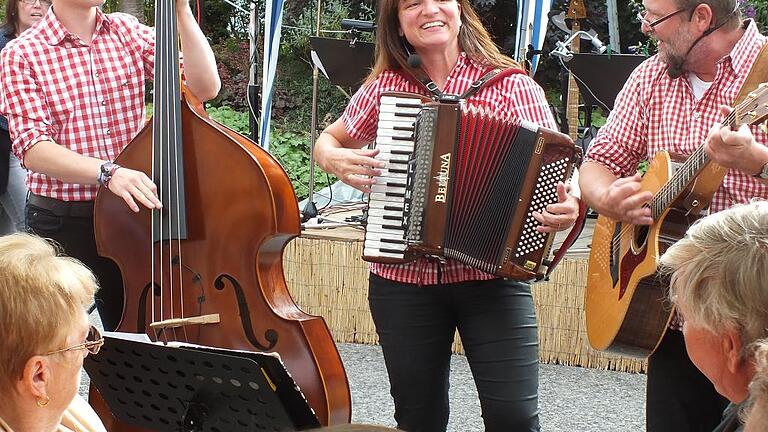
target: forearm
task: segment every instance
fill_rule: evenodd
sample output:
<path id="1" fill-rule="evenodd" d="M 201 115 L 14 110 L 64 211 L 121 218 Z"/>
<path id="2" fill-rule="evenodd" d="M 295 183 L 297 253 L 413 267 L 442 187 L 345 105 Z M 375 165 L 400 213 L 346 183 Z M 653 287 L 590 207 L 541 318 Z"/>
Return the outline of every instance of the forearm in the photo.
<path id="1" fill-rule="evenodd" d="M 330 153 L 343 147 L 341 143 L 337 139 L 327 132 L 323 131 L 319 136 L 314 147 L 314 156 L 317 163 L 323 171 L 334 174 L 330 160 Z"/>
<path id="2" fill-rule="evenodd" d="M 98 184 L 97 180 L 101 165 L 107 161 L 81 155 L 50 141 L 40 141 L 28 150 L 24 156 L 24 164 L 29 170 L 55 178 L 67 183 L 84 184 Z"/>
<path id="3" fill-rule="evenodd" d="M 179 4 L 177 10 L 178 22 L 184 60 L 184 70 L 187 86 L 192 93 L 203 102 L 212 99 L 219 93 L 221 85 L 215 58 L 206 38 L 199 27 L 188 5 Z"/>
<path id="4" fill-rule="evenodd" d="M 579 184 L 581 191 L 581 199 L 589 206 L 594 209 L 599 213 L 605 212 L 600 199 L 609 187 L 617 178 L 612 172 L 602 165 L 595 162 L 587 161 L 582 164 L 579 170 Z"/>

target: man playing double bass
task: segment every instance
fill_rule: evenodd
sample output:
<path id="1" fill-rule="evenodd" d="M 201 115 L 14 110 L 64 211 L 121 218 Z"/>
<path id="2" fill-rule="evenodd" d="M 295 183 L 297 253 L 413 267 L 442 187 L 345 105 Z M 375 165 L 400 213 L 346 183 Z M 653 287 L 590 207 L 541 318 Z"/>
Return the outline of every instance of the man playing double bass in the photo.
<path id="1" fill-rule="evenodd" d="M 643 31 L 658 41 L 658 54 L 643 62 L 632 74 L 618 97 L 615 108 L 593 142 L 581 170 L 580 184 L 584 200 L 601 214 L 616 220 L 637 225 L 651 225 L 651 209 L 642 206 L 652 200 L 651 192 L 640 190 L 640 178 L 635 173 L 639 161 L 652 159 L 657 152 L 664 150 L 688 156 L 703 143 L 710 159 L 729 170 L 711 202 L 711 211 L 716 212 L 755 197 L 768 197 L 768 138 L 763 131 L 745 126 L 736 131 L 718 125 L 729 111 L 724 105 L 732 105 L 766 40 L 752 21 L 741 22 L 737 0 L 643 0 L 645 10 L 639 17 Z M 717 425 L 727 401 L 718 394 L 707 378 L 696 369 L 686 354 L 679 318 L 674 320 L 657 349 L 649 358 L 646 410 L 647 431 L 712 431 Z"/>
<path id="2" fill-rule="evenodd" d="M 105 0 L 54 0 L 52 8 L 43 19 L 7 46 L 0 56 L 0 109 L 9 119 L 13 150 L 29 171 L 26 179 L 30 192 L 26 210 L 26 222 L 31 232 L 53 239 L 62 245 L 68 255 L 79 259 L 95 272 L 101 289 L 97 295 L 97 306 L 105 329 L 116 329 L 122 313 L 122 281 L 118 268 L 112 261 L 99 257 L 96 250 L 93 223 L 93 204 L 99 184 L 120 197 L 137 213 L 140 205 L 153 209 L 160 207 L 155 185 L 144 173 L 115 165 L 111 162 L 144 126 L 145 80 L 152 80 L 155 54 L 154 30 L 139 23 L 137 19 L 125 14 L 105 14 L 99 9 Z M 193 16 L 188 0 L 175 0 L 179 33 L 184 51 L 183 63 L 187 87 L 202 102 L 218 95 L 220 83 L 213 53 Z"/>

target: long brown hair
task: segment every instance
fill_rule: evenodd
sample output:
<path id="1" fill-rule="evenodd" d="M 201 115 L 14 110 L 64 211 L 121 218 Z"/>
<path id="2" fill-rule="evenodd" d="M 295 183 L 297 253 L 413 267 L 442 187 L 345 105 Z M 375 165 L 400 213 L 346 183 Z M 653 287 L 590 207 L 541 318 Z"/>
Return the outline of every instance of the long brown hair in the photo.
<path id="1" fill-rule="evenodd" d="M 376 46 L 375 51 L 375 63 L 365 82 L 371 82 L 385 70 L 394 70 L 401 69 L 409 71 L 414 71 L 407 63 L 408 54 L 405 46 L 406 40 L 399 35 L 399 23 L 398 12 L 399 0 L 379 0 L 377 11 Z M 511 67 L 520 68 L 519 64 L 509 57 L 501 53 L 489 34 L 482 24 L 479 17 L 473 9 L 469 0 L 456 0 L 460 6 L 460 18 L 462 23 L 458 36 L 459 46 L 472 60 L 490 67 L 506 68 Z"/>
<path id="2" fill-rule="evenodd" d="M 0 32 L 14 36 L 18 33 L 18 0 L 6 0 L 6 10 L 5 21 L 0 28 Z"/>

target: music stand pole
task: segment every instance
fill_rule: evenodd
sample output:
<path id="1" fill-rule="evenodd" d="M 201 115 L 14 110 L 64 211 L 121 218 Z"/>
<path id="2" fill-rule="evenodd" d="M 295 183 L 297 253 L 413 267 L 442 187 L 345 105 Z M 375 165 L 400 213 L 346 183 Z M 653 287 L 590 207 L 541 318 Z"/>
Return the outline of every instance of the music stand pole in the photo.
<path id="1" fill-rule="evenodd" d="M 252 140 L 257 143 L 259 142 L 259 131 L 260 103 L 258 79 L 258 68 L 257 63 L 258 52 L 257 41 L 259 32 L 258 13 L 258 2 L 254 1 L 250 3 L 249 48 L 249 52 L 250 74 L 246 97 L 248 102 L 249 124 Z"/>
<path id="2" fill-rule="evenodd" d="M 302 211 L 302 223 L 310 219 L 317 216 L 317 209 L 314 202 L 315 174 L 314 146 L 317 138 L 317 103 L 319 79 L 319 70 L 317 65 L 313 63 L 313 84 L 312 95 L 311 118 L 310 150 L 309 155 L 309 179 L 307 203 Z M 321 12 L 321 0 L 317 0 L 316 11 L 316 36 L 320 36 Z"/>

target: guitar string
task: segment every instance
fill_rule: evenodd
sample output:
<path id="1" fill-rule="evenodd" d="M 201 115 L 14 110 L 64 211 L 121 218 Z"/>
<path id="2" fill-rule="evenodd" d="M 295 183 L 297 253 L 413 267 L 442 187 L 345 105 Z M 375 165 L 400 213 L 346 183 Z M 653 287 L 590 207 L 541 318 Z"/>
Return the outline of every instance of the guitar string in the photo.
<path id="1" fill-rule="evenodd" d="M 736 123 L 736 112 L 748 112 L 754 110 L 757 106 L 756 99 L 758 95 L 750 95 L 749 99 L 745 100 L 726 116 L 722 122 L 723 126 L 730 126 Z M 657 193 L 654 197 L 651 203 L 645 203 L 642 208 L 651 208 L 653 214 L 653 210 L 659 206 L 659 200 L 661 196 L 669 193 L 674 181 L 679 182 L 686 171 L 679 168 L 672 177 Z M 619 234 L 613 238 L 612 245 L 612 249 L 616 249 L 620 244 L 621 238 L 634 228 L 635 224 L 630 224 L 623 227 Z M 702 144 L 694 152 L 689 159 L 690 160 L 696 157 L 706 157 L 704 150 L 704 145 Z"/>

